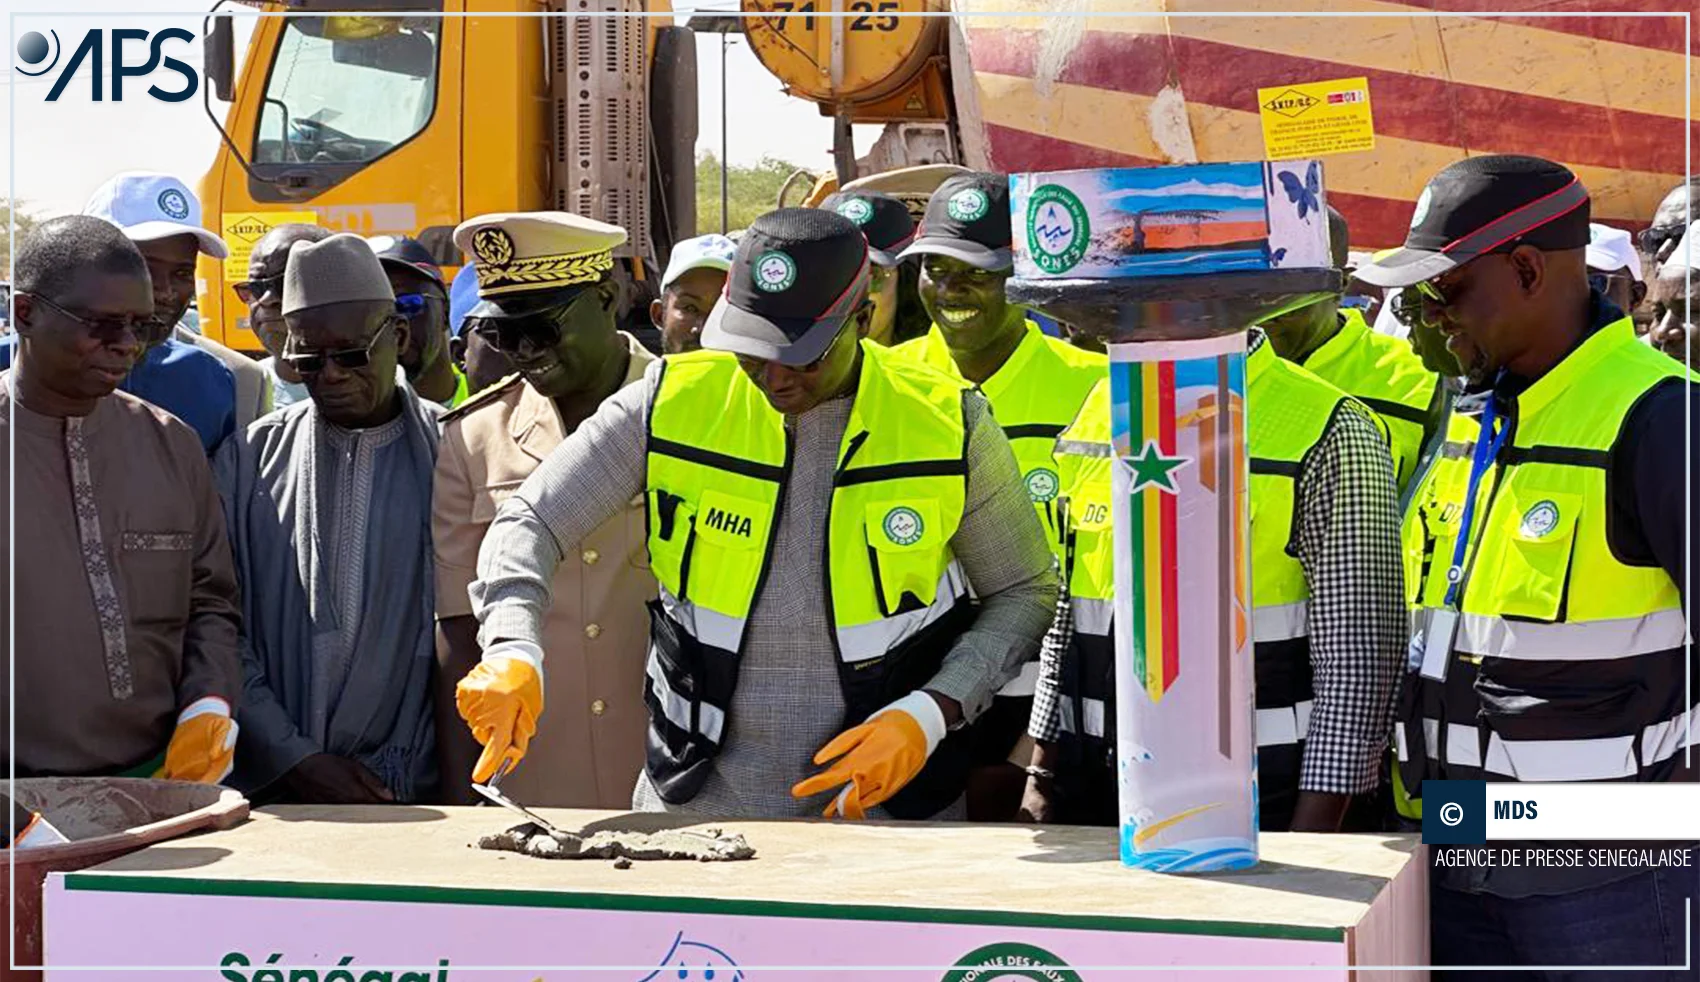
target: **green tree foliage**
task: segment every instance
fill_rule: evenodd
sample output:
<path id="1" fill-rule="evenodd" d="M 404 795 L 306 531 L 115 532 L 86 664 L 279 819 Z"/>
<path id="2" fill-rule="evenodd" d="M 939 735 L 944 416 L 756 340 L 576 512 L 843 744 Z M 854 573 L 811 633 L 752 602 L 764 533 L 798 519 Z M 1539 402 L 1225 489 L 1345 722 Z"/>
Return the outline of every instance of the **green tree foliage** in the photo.
<path id="1" fill-rule="evenodd" d="M 793 163 L 772 157 L 763 157 L 758 163 L 751 165 L 731 165 L 728 174 L 728 220 L 725 227 L 730 231 L 745 228 L 757 217 L 775 208 L 778 193 L 785 179 L 800 168 Z M 696 192 L 698 235 L 721 231 L 721 163 L 714 154 L 705 152 L 698 155 L 696 171 Z M 791 198 L 794 203 L 812 182 L 799 178 L 800 187 L 794 186 Z"/>
<path id="2" fill-rule="evenodd" d="M 26 211 L 22 202 L 16 202 L 0 197 L 0 279 L 9 278 L 12 239 L 8 234 L 11 222 L 16 221 L 15 235 L 20 239 L 27 234 L 37 223 L 37 218 Z"/>

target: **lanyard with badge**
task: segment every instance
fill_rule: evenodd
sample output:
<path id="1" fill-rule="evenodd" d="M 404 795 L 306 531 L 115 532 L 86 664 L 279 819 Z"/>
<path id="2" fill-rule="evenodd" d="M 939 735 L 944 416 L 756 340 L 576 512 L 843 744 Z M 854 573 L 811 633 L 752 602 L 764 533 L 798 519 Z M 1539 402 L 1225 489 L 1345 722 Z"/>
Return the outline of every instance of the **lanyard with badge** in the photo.
<path id="1" fill-rule="evenodd" d="M 1474 516 L 1481 479 L 1497 459 L 1510 428 L 1500 425 L 1495 399 L 1489 398 L 1483 410 L 1480 422 L 1480 432 L 1474 451 L 1461 518 L 1461 523 L 1447 575 L 1448 585 L 1441 607 L 1425 607 L 1422 612 L 1422 629 L 1413 637 L 1413 649 L 1420 645 L 1421 651 L 1411 651 L 1411 659 L 1418 661 L 1421 677 L 1444 682 L 1459 621 L 1459 597 L 1464 577 L 1464 565 L 1474 521 Z"/>

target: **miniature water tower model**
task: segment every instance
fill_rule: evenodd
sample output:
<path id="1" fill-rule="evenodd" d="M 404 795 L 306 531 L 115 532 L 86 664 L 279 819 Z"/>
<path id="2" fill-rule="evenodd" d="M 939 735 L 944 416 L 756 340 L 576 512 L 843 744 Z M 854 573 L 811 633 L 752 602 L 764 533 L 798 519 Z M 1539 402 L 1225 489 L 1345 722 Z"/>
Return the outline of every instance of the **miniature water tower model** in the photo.
<path id="1" fill-rule="evenodd" d="M 1115 711 L 1122 861 L 1128 866 L 1176 873 L 1245 868 L 1257 862 L 1257 790 L 1245 394 L 1249 325 L 1340 290 L 1341 275 L 1331 264 L 1320 164 L 1310 159 L 1018 174 L 1011 176 L 1015 260 L 1008 298 L 1107 342 L 1110 359 L 1113 475 L 1111 517 L 1115 547 Z"/>

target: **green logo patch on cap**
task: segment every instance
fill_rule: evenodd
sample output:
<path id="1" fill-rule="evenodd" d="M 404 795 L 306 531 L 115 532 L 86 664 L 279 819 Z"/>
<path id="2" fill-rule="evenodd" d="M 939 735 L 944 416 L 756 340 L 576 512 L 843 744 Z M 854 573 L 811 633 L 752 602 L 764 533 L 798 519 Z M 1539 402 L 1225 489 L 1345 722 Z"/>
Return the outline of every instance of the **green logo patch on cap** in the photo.
<path id="1" fill-rule="evenodd" d="M 753 283 L 761 290 L 771 293 L 781 292 L 792 286 L 796 280 L 797 272 L 796 263 L 786 254 L 777 250 L 764 253 L 757 258 L 752 268 Z"/>
<path id="2" fill-rule="evenodd" d="M 1414 229 L 1420 225 L 1428 215 L 1432 200 L 1432 189 L 1425 186 L 1415 204 L 1415 209 L 1409 226 Z"/>
<path id="3" fill-rule="evenodd" d="M 1048 502 L 1053 500 L 1059 491 L 1060 483 L 1057 472 L 1049 468 L 1039 467 L 1029 471 L 1024 477 L 1024 483 L 1027 491 L 1034 502 Z"/>
<path id="4" fill-rule="evenodd" d="M 873 217 L 872 205 L 865 199 L 859 198 L 853 198 L 841 202 L 836 209 L 837 213 L 859 225 L 864 225 Z"/>
<path id="5" fill-rule="evenodd" d="M 948 215 L 953 219 L 963 222 L 974 221 L 986 215 L 989 209 L 989 200 L 985 192 L 977 188 L 967 188 L 952 195 L 947 201 L 946 208 Z"/>
<path id="6" fill-rule="evenodd" d="M 919 513 L 908 506 L 897 506 L 888 511 L 882 523 L 883 530 L 890 541 L 899 545 L 911 545 L 919 541 L 924 533 L 924 523 Z"/>
<path id="7" fill-rule="evenodd" d="M 1026 215 L 1026 224 L 1028 251 L 1033 262 L 1046 274 L 1056 275 L 1070 270 L 1084 258 L 1091 237 L 1089 216 L 1085 206 L 1071 190 L 1060 185 L 1046 184 L 1036 189 L 1029 199 Z"/>

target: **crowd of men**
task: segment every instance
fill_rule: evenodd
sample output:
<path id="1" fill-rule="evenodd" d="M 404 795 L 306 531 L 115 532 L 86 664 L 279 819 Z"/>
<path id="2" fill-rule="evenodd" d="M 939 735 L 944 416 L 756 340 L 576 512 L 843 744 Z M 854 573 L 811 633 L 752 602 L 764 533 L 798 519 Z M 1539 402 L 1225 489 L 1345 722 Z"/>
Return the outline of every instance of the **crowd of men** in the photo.
<path id="1" fill-rule="evenodd" d="M 1102 344 L 1007 301 L 1012 262 L 1007 176 L 939 167 L 920 214 L 869 179 L 808 208 L 777 209 L 738 233 L 678 242 L 648 312 L 659 352 L 619 327 L 630 305 L 614 273 L 625 230 L 558 211 L 483 215 L 454 230 L 465 267 L 450 279 L 420 242 L 283 224 L 254 246 L 237 293 L 267 357 L 257 363 L 178 326 L 192 297 L 197 256 L 226 257 L 183 183 L 159 174 L 119 174 L 78 215 L 45 221 L 19 245 L 1 422 L 12 442 L 16 743 L 8 747 L 21 775 L 137 775 L 232 784 L 260 803 L 470 802 L 470 783 L 496 780 L 526 804 L 728 815 L 1117 823 L 1114 718 L 1110 396 Z M 1689 307 L 1700 229 L 1681 223 L 1697 181 L 1675 188 L 1639 237 L 1590 223 L 1588 192 L 1566 168 L 1533 157 L 1484 156 L 1447 166 L 1425 188 L 1405 246 L 1351 264 L 1345 219 L 1328 211 L 1335 260 L 1351 286 L 1252 329 L 1247 364 L 1260 825 L 1270 831 L 1409 829 L 1425 779 L 1686 781 L 1686 551 L 1695 545 L 1684 422 L 1696 393 L 1679 359 L 1696 357 Z M 1694 869 L 1435 871 L 1432 918 L 1438 965 L 1680 963 Z"/>

